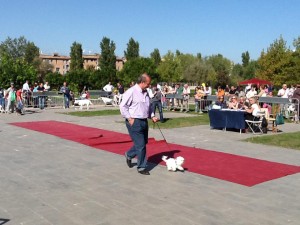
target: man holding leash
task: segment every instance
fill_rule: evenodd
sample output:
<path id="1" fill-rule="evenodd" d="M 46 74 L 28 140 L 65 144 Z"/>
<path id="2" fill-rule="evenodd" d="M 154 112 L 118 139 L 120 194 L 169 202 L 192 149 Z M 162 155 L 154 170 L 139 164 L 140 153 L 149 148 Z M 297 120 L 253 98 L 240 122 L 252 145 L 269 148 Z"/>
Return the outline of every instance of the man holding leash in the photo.
<path id="1" fill-rule="evenodd" d="M 148 141 L 148 118 L 151 118 L 154 123 L 158 121 L 151 109 L 150 104 L 150 99 L 147 90 L 151 82 L 151 78 L 148 74 L 144 73 L 138 79 L 137 84 L 136 84 L 130 88 L 124 93 L 122 101 L 120 105 L 120 109 L 121 115 L 125 118 L 126 126 L 128 130 L 130 136 L 134 144 L 125 154 L 127 164 L 129 168 L 133 167 L 131 160 L 137 156 L 137 169 L 139 174 L 146 175 L 150 175 L 149 171 L 146 168 L 147 164 L 146 149 L 146 145 Z"/>

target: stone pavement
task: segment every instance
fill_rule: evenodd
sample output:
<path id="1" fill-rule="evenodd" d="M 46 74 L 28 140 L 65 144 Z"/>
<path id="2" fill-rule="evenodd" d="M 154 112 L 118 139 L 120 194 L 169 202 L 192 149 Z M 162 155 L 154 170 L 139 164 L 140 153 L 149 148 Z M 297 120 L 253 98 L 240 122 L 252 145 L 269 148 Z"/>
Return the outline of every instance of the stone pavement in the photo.
<path id="1" fill-rule="evenodd" d="M 0 114 L 0 123 L 1 146 L 0 155 L 0 224 L 11 225 L 63 225 L 138 224 L 165 224 L 180 225 L 184 224 L 223 225 L 300 225 L 300 173 L 260 184 L 253 187 L 247 187 L 233 183 L 189 172 L 181 173 L 168 172 L 164 166 L 157 165 L 152 171 L 150 176 L 139 175 L 134 168 L 130 169 L 126 166 L 124 156 L 94 149 L 84 145 L 44 134 L 12 126 L 7 123 L 14 122 L 48 120 L 64 121 L 87 126 L 128 133 L 120 116 L 82 118 L 57 113 L 52 109 L 44 111 L 37 111 L 21 116 Z M 214 150 L 300 166 L 300 151 L 256 144 L 241 142 L 240 140 L 254 135 L 226 131 L 212 130 L 207 126 L 197 126 L 162 131 L 168 142 Z M 300 124 L 286 124 L 281 127 L 284 132 L 300 131 Z M 162 139 L 159 130 L 150 128 L 149 135 L 158 139 Z M 191 115 L 167 112 L 166 117 Z"/>

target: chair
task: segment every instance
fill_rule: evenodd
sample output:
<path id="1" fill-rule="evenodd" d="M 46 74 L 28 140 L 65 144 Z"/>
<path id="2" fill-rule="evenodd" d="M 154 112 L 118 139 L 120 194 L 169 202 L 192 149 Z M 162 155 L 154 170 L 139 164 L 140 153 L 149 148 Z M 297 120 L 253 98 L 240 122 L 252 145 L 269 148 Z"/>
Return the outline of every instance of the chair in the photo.
<path id="1" fill-rule="evenodd" d="M 260 110 L 257 114 L 257 116 L 252 119 L 254 120 L 245 120 L 245 121 L 252 132 L 254 134 L 263 134 L 262 127 L 261 129 L 262 119 L 265 114 L 265 112 L 261 111 Z"/>
<path id="2" fill-rule="evenodd" d="M 271 125 L 272 123 L 272 132 L 277 132 L 277 126 L 275 122 L 276 119 L 272 117 L 270 117 L 269 110 L 266 108 L 261 108 L 261 111 L 264 111 L 264 115 L 268 123 L 268 128 L 270 123 Z"/>

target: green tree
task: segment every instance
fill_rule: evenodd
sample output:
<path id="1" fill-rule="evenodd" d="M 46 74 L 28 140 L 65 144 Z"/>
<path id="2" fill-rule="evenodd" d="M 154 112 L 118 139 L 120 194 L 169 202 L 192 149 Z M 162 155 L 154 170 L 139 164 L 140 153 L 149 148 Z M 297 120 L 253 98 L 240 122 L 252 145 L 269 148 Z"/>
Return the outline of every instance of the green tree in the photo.
<path id="1" fill-rule="evenodd" d="M 125 51 L 124 52 L 125 57 L 128 61 L 139 57 L 139 43 L 132 38 L 131 37 L 127 45 L 127 50 Z"/>
<path id="2" fill-rule="evenodd" d="M 224 57 L 220 54 L 216 55 L 213 55 L 207 58 L 207 63 L 211 64 L 214 69 L 216 73 L 216 79 L 217 85 L 225 86 L 226 84 L 230 84 L 230 78 L 231 66 L 232 64 L 230 60 Z"/>
<path id="3" fill-rule="evenodd" d="M 256 75 L 258 68 L 258 62 L 255 60 L 251 60 L 246 67 L 243 68 L 243 78 L 246 79 L 250 79 L 256 77 Z"/>
<path id="4" fill-rule="evenodd" d="M 180 62 L 177 56 L 176 58 L 173 52 L 169 51 L 168 52 L 165 56 L 164 54 L 161 64 L 158 66 L 157 70 L 158 74 L 160 74 L 162 81 L 169 82 L 178 82 L 182 80 L 182 70 L 180 67 Z"/>
<path id="5" fill-rule="evenodd" d="M 153 59 L 140 57 L 141 58 L 136 58 L 126 62 L 124 65 L 123 69 L 117 73 L 118 80 L 125 84 L 129 84 L 132 81 L 136 81 L 139 75 L 146 73 L 150 75 L 152 79 L 152 83 L 156 83 L 156 82 L 160 81 L 159 78 L 155 72 L 156 68 L 154 61 L 152 60 Z"/>
<path id="6" fill-rule="evenodd" d="M 257 77 L 271 81 L 272 81 L 274 85 L 280 86 L 284 83 L 288 83 L 291 79 L 289 72 L 289 70 L 292 64 L 292 51 L 286 47 L 286 42 L 281 36 L 280 38 L 275 40 L 270 46 L 267 50 L 267 52 L 262 51 L 262 52 L 258 60 L 258 64 Z"/>
<path id="7" fill-rule="evenodd" d="M 37 69 L 40 63 L 39 58 L 39 48 L 32 42 L 28 42 L 26 47 L 25 49 L 25 53 L 24 58 L 27 63 L 33 65 L 34 65 Z"/>
<path id="8" fill-rule="evenodd" d="M 293 50 L 292 55 L 291 64 L 289 68 L 287 69 L 287 73 L 289 76 L 288 84 L 299 84 L 300 82 L 300 37 L 296 38 L 298 39 L 294 39 L 293 45 L 295 49 Z"/>
<path id="9" fill-rule="evenodd" d="M 65 77 L 61 75 L 61 74 L 57 72 L 53 73 L 54 72 L 48 72 L 45 76 L 45 81 L 48 81 L 50 86 L 51 86 L 51 90 L 54 90 L 59 91 L 61 86 L 62 86 L 65 79 Z"/>
<path id="10" fill-rule="evenodd" d="M 71 71 L 67 73 L 66 78 L 66 80 L 69 84 L 71 88 L 72 86 L 72 91 L 75 93 L 80 94 L 85 86 L 88 87 L 90 86 L 89 82 L 89 78 L 91 73 L 91 71 L 82 69 L 82 70 Z"/>
<path id="11" fill-rule="evenodd" d="M 35 46 L 33 42 L 29 42 L 23 37 L 13 39 L 9 37 L 3 42 L 0 45 L 0 80 L 3 85 L 9 85 L 9 82 L 15 82 L 19 86 L 27 80 L 33 82 L 37 80 L 37 74 L 38 60 L 36 60 L 38 55 L 39 49 Z"/>
<path id="12" fill-rule="evenodd" d="M 204 61 L 200 60 L 198 60 L 188 66 L 184 72 L 184 76 L 187 81 L 199 84 L 206 83 L 215 83 L 216 79 L 216 74 L 212 66 Z"/>
<path id="13" fill-rule="evenodd" d="M 102 86 L 109 82 L 109 81 L 114 82 L 116 81 L 116 59 L 115 50 L 116 48 L 115 43 L 108 38 L 107 37 L 103 37 L 102 41 L 100 44 L 101 49 L 100 66 L 100 71 L 97 73 L 99 77 L 98 85 L 102 85 Z"/>
<path id="14" fill-rule="evenodd" d="M 150 55 L 150 56 L 154 61 L 154 63 L 157 67 L 161 62 L 161 56 L 159 50 L 160 49 L 155 48 L 154 50 Z"/>
<path id="15" fill-rule="evenodd" d="M 242 65 L 243 67 L 247 67 L 250 61 L 250 56 L 248 51 L 247 51 L 243 53 L 242 54 Z"/>
<path id="16" fill-rule="evenodd" d="M 74 42 L 71 47 L 70 58 L 71 56 L 70 71 L 75 71 L 83 69 L 83 62 L 82 49 L 82 45 L 80 43 Z"/>

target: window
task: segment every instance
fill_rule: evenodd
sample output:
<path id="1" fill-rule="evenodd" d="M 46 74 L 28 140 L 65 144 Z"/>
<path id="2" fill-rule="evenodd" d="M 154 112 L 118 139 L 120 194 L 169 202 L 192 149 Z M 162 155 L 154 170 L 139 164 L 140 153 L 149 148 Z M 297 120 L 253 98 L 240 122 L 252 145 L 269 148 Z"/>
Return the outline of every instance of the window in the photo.
<path id="1" fill-rule="evenodd" d="M 56 67 L 56 72 L 59 72 L 60 68 L 58 67 Z"/>

